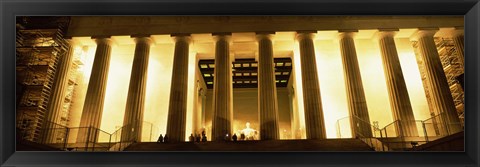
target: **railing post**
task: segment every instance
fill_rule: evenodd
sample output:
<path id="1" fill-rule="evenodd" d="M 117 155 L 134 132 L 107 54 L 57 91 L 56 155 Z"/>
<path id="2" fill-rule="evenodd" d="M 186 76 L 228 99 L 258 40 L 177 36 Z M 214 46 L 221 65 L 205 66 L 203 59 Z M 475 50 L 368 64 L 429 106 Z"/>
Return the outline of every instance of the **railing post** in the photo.
<path id="1" fill-rule="evenodd" d="M 403 137 L 405 137 L 403 131 L 403 127 L 402 120 L 401 122 L 399 119 L 398 124 L 400 128 L 400 137 L 399 135 L 400 140 L 400 144 L 403 150 L 404 149 L 406 148 L 405 138 Z"/>
<path id="2" fill-rule="evenodd" d="M 119 147 L 121 143 L 121 137 L 119 140 L 118 136 L 119 138 L 119 132 L 121 134 L 122 129 L 123 130 L 122 126 L 119 130 L 117 130 L 115 138 L 115 141 L 118 141 L 118 145 L 115 146 L 117 147 L 118 146 Z"/>
<path id="3" fill-rule="evenodd" d="M 85 151 L 88 151 L 88 144 L 89 146 L 88 142 L 89 144 L 90 135 L 90 131 L 91 131 L 90 127 L 87 127 L 87 133 L 86 140 Z"/>
<path id="4" fill-rule="evenodd" d="M 447 121 L 448 120 L 444 117 L 446 117 L 445 114 L 446 113 L 443 113 L 439 114 L 439 115 L 442 121 L 440 122 L 442 122 L 446 133 L 445 136 L 447 136 L 451 133 L 449 133 L 449 129 Z"/>
<path id="5" fill-rule="evenodd" d="M 98 133 L 99 133 L 97 128 L 95 128 L 94 130 L 94 134 L 93 138 L 94 136 L 93 143 L 92 151 L 95 151 L 95 146 L 97 141 L 97 137 Z"/>
<path id="6" fill-rule="evenodd" d="M 422 121 L 421 120 L 423 130 L 424 132 L 426 142 L 430 142 L 428 140 L 428 136 L 427 131 L 425 125 L 426 124 Z"/>
<path id="7" fill-rule="evenodd" d="M 387 143 L 387 147 L 391 148 L 390 147 L 390 143 L 388 137 L 388 135 L 386 127 L 384 128 L 385 132 L 385 138 L 387 142 L 385 143 Z"/>
<path id="8" fill-rule="evenodd" d="M 67 150 L 66 149 L 68 142 L 69 133 L 69 129 L 70 128 L 66 127 L 66 132 L 64 140 L 64 143 L 63 150 Z"/>
<path id="9" fill-rule="evenodd" d="M 113 134 L 110 134 L 109 138 L 108 149 L 107 151 L 110 151 L 111 145 L 111 139 Z"/>
<path id="10" fill-rule="evenodd" d="M 122 127 L 121 127 L 119 132 L 121 133 L 120 136 L 118 148 L 118 150 L 119 152 L 121 147 L 123 140 L 122 142 L 122 137 L 125 126 L 124 126 Z"/>
<path id="11" fill-rule="evenodd" d="M 385 151 L 385 146 L 383 142 L 381 142 L 382 147 L 382 151 Z"/>

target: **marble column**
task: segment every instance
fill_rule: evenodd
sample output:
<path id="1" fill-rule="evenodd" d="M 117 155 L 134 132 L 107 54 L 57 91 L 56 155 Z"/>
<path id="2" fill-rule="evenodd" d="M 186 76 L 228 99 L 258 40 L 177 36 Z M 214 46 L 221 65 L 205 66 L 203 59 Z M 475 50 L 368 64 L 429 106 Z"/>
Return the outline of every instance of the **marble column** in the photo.
<path id="1" fill-rule="evenodd" d="M 354 40 L 354 37 L 358 31 L 354 30 L 350 31 L 339 31 L 339 39 L 345 82 L 347 96 L 347 100 L 350 117 L 351 128 L 352 132 L 352 137 L 371 137 L 372 135 L 369 116 L 363 85 L 358 62 Z"/>
<path id="2" fill-rule="evenodd" d="M 231 33 L 217 33 L 213 34 L 215 41 L 215 66 L 214 73 L 213 106 L 213 110 L 212 135 L 211 139 L 219 141 L 223 140 L 226 134 L 231 134 L 231 123 L 233 119 L 232 106 L 233 101 L 232 96 L 232 62 L 229 48 Z"/>
<path id="3" fill-rule="evenodd" d="M 122 141 L 141 141 L 142 130 L 144 111 L 145 99 L 148 68 L 150 49 L 150 45 L 152 41 L 149 36 L 139 36 L 134 38 L 136 43 L 133 62 L 131 73 L 127 99 L 126 104 L 126 108 L 124 116 L 123 127 L 127 127 L 122 130 Z"/>
<path id="4" fill-rule="evenodd" d="M 412 40 L 418 41 L 418 49 L 424 68 L 426 76 L 426 83 L 429 89 L 428 90 L 432 100 L 433 106 L 432 110 L 437 114 L 442 114 L 441 118 L 442 120 L 442 126 L 446 126 L 446 132 L 451 134 L 462 130 L 459 119 L 446 77 L 445 73 L 440 60 L 439 54 L 436 47 L 433 36 L 438 30 L 438 28 L 421 28 L 412 36 Z"/>
<path id="5" fill-rule="evenodd" d="M 459 62 L 464 66 L 464 28 L 462 27 L 455 27 L 455 29 L 453 31 L 451 36 L 456 50 Z"/>
<path id="6" fill-rule="evenodd" d="M 111 39 L 108 37 L 100 37 L 95 39 L 97 46 L 94 59 L 91 76 L 90 77 L 80 122 L 80 127 L 83 127 L 79 131 L 77 142 L 93 142 L 97 140 L 98 130 L 100 126 L 103 111 L 105 94 L 109 69 L 111 55 L 112 43 Z M 88 135 L 88 141 L 86 140 Z"/>
<path id="7" fill-rule="evenodd" d="M 188 76 L 188 66 L 190 38 L 190 34 L 179 34 L 175 35 L 172 35 L 175 41 L 174 59 L 172 77 L 168 115 L 167 126 L 167 130 L 166 134 L 171 142 L 180 142 L 185 141 L 186 126 L 187 98 Z"/>
<path id="8" fill-rule="evenodd" d="M 62 113 L 65 96 L 66 91 L 68 86 L 69 74 L 72 63 L 75 44 L 72 39 L 65 39 L 68 45 L 67 52 L 60 57 L 58 61 L 57 66 L 55 73 L 55 78 L 53 82 L 52 90 L 50 96 L 44 121 L 42 127 L 43 127 L 42 132 L 41 143 L 50 143 L 54 142 L 55 138 L 55 133 L 53 128 L 63 128 L 59 124 L 60 118 L 60 114 Z"/>
<path id="9" fill-rule="evenodd" d="M 380 29 L 377 35 L 377 40 L 378 38 L 382 58 L 387 87 L 389 95 L 390 105 L 394 120 L 400 122 L 400 124 L 397 124 L 397 133 L 398 133 L 404 136 L 418 136 L 418 131 L 416 125 L 414 116 L 407 88 L 401 66 L 396 47 L 394 39 L 394 36 L 399 29 Z"/>
<path id="10" fill-rule="evenodd" d="M 302 78 L 303 94 L 305 115 L 305 124 L 306 135 L 307 139 L 326 139 L 326 133 L 323 112 L 321 100 L 320 89 L 317 71 L 315 52 L 313 39 L 316 31 L 301 31 L 297 33 L 296 38 L 299 43 L 300 55 L 301 72 Z"/>
<path id="11" fill-rule="evenodd" d="M 256 37 L 258 42 L 259 49 L 258 62 L 258 97 L 260 121 L 260 140 L 279 140 L 278 109 L 277 94 L 275 78 L 275 70 L 273 54 L 273 47 L 272 40 L 274 32 L 269 33 L 257 33 Z"/>

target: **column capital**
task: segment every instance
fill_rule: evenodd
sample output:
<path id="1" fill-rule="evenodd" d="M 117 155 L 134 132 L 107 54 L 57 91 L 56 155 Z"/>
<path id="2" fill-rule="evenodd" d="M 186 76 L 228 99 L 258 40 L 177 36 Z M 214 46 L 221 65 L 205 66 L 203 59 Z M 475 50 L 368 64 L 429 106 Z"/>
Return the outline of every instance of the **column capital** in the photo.
<path id="1" fill-rule="evenodd" d="M 212 33 L 213 38 L 215 42 L 216 42 L 223 39 L 223 40 L 227 40 L 225 41 L 230 42 L 232 34 L 231 32 L 216 32 Z"/>
<path id="2" fill-rule="evenodd" d="M 256 32 L 256 40 L 259 41 L 263 39 L 268 39 L 273 40 L 274 36 L 275 36 L 275 32 Z"/>
<path id="3" fill-rule="evenodd" d="M 387 37 L 391 37 L 392 38 L 398 33 L 399 29 L 397 28 L 380 28 L 377 30 L 379 31 L 374 34 L 374 39 L 378 39 L 377 40 Z"/>
<path id="4" fill-rule="evenodd" d="M 301 30 L 296 32 L 295 39 L 300 40 L 298 41 L 305 39 L 314 39 L 317 33 L 317 31 L 315 30 Z"/>
<path id="5" fill-rule="evenodd" d="M 348 37 L 350 38 L 354 38 L 358 32 L 358 30 L 338 30 L 338 38 L 341 39 Z"/>
<path id="6" fill-rule="evenodd" d="M 108 36 L 104 36 L 100 37 L 101 36 L 93 37 L 92 35 L 92 39 L 94 39 L 97 45 L 100 44 L 107 44 L 111 45 L 113 42 L 113 40 L 109 37 L 111 36 L 106 37 Z"/>
<path id="7" fill-rule="evenodd" d="M 459 27 L 461 26 L 457 27 L 452 28 L 450 31 L 449 31 L 447 36 L 452 37 L 456 37 L 465 35 L 464 34 L 464 28 L 463 26 Z"/>
<path id="8" fill-rule="evenodd" d="M 174 42 L 184 41 L 185 42 L 190 43 L 191 41 L 191 37 L 190 35 L 192 34 L 181 33 L 183 34 L 171 34 L 171 36 L 174 40 Z"/>
<path id="9" fill-rule="evenodd" d="M 141 35 L 136 36 L 138 35 L 133 35 L 130 37 L 135 39 L 134 40 L 136 44 L 141 43 L 145 43 L 149 45 L 153 43 L 153 39 L 149 36 L 151 35 L 143 35 L 139 36 Z"/>
<path id="10" fill-rule="evenodd" d="M 416 32 L 415 32 L 410 36 L 410 40 L 413 41 L 418 41 L 419 38 L 430 36 L 432 37 L 436 34 L 435 33 L 440 29 L 436 27 L 429 27 L 427 28 L 418 28 Z"/>

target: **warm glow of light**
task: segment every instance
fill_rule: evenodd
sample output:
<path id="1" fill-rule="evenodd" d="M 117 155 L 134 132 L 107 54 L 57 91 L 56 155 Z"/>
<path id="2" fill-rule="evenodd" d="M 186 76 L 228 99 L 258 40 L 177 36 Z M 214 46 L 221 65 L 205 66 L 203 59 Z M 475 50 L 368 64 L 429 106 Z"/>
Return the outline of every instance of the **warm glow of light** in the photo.
<path id="1" fill-rule="evenodd" d="M 356 40 L 359 63 L 369 111 L 371 124 L 374 120 L 379 122 L 379 127 L 382 128 L 394 121 L 390 105 L 381 56 L 378 42 L 375 40 L 364 39 L 366 40 Z M 405 38 L 396 39 L 396 46 L 410 99 L 415 119 L 416 120 L 423 120 L 429 118 L 428 106 L 421 79 L 419 70 L 416 61 L 414 52 L 409 39 Z M 421 124 L 416 124 L 420 135 L 423 135 Z M 394 128 L 390 128 L 390 135 L 393 132 Z"/>
<path id="2" fill-rule="evenodd" d="M 315 40 L 315 50 L 317 67 L 327 138 L 351 138 L 351 131 L 348 117 L 349 113 L 347 103 L 343 68 L 338 41 L 329 39 Z M 142 135 L 142 141 L 154 141 L 159 135 L 166 133 L 174 51 L 174 43 L 153 44 L 150 51 L 144 118 L 144 127 Z M 371 122 L 378 121 L 381 128 L 393 121 L 379 46 L 377 40 L 367 39 L 356 39 L 355 42 L 359 65 Z M 123 125 L 123 121 L 135 46 L 134 44 L 113 45 L 101 126 L 101 130 L 112 133 Z M 416 120 L 423 120 L 430 117 L 427 103 L 414 52 L 409 39 L 405 38 L 400 38 L 395 40 L 410 99 Z M 287 133 L 291 131 L 294 138 L 295 129 L 301 131 L 301 136 L 305 139 L 305 119 L 299 45 L 297 40 L 294 45 L 292 64 L 293 86 L 295 94 L 292 98 L 293 102 L 292 109 L 296 112 L 291 117 L 293 124 L 290 130 L 288 126 L 280 128 L 280 133 Z M 69 126 L 77 128 L 81 114 L 91 72 L 96 46 L 92 45 L 81 49 L 77 48 L 75 53 L 83 56 L 84 65 L 79 69 L 80 73 L 77 82 L 75 102 L 71 108 L 72 116 L 76 114 Z M 200 104 L 195 100 L 196 92 L 196 51 L 191 51 L 189 55 L 188 72 L 187 105 L 187 112 L 185 136 L 186 141 L 191 133 L 195 133 L 193 128 L 194 124 L 193 116 L 195 111 L 201 112 Z M 236 106 L 237 118 L 233 119 L 232 132 L 236 133 L 245 127 L 245 121 L 249 121 L 254 129 L 259 129 L 258 120 L 243 116 L 239 112 L 248 109 L 241 106 Z M 249 98 L 243 101 L 240 93 L 236 93 L 234 97 L 240 104 L 257 102 L 257 100 Z M 211 120 L 205 120 L 205 126 L 208 138 L 210 141 Z M 211 109 L 212 102 L 206 102 L 206 110 Z M 420 126 L 418 134 L 423 134 Z M 253 96 L 258 95 L 254 91 Z"/>
<path id="3" fill-rule="evenodd" d="M 348 117 L 349 115 L 346 96 L 346 91 L 340 49 L 338 41 L 334 40 L 320 40 L 315 42 L 315 45 L 318 75 L 320 85 L 323 111 L 324 115 L 327 138 L 351 138 L 351 130 Z M 381 56 L 379 45 L 375 40 L 369 39 L 356 39 L 355 42 L 361 75 L 370 117 L 370 124 L 378 120 L 380 129 L 394 121 L 390 106 Z M 397 39 L 397 46 L 402 67 L 416 120 L 423 120 L 429 117 L 428 112 L 428 108 L 418 68 L 413 50 L 409 39 Z M 299 64 L 299 52 L 297 42 L 294 53 L 294 69 L 296 73 L 296 89 L 298 106 L 300 111 L 299 118 L 304 126 L 303 99 L 303 94 L 301 90 L 301 77 Z"/>
<path id="4" fill-rule="evenodd" d="M 171 83 L 173 64 L 173 59 L 174 47 L 173 43 L 171 44 L 157 44 L 151 47 L 150 54 L 150 58 L 149 62 L 147 83 L 145 108 L 144 121 L 152 123 L 155 128 L 153 130 L 153 135 L 155 140 L 161 134 L 165 135 L 166 131 L 166 127 L 168 115 L 168 110 L 170 94 Z"/>
<path id="5" fill-rule="evenodd" d="M 381 54 L 378 42 L 376 40 L 368 39 L 356 39 L 355 42 L 359 66 L 366 98 L 367 105 L 370 118 L 370 123 L 377 121 L 379 122 L 379 126 L 382 127 L 392 122 L 393 122 L 393 116 L 391 111 L 390 104 L 384 71 L 381 56 Z"/>
<path id="6" fill-rule="evenodd" d="M 75 101 L 71 104 L 70 111 L 70 121 L 68 124 L 69 127 L 79 127 L 84 102 L 89 79 L 93 62 L 94 55 L 96 46 L 84 46 L 80 43 L 76 43 L 76 48 L 74 51 L 74 56 L 79 58 L 83 64 L 79 66 L 76 77 L 75 81 L 77 85 L 75 86 L 74 91 L 72 98 Z M 72 133 L 69 134 L 68 143 L 75 143 L 77 138 L 77 129 L 72 129 Z"/>
<path id="7" fill-rule="evenodd" d="M 83 65 L 79 69 L 76 79 L 76 83 L 74 101 L 70 109 L 71 118 L 69 123 L 69 127 L 79 127 L 81 117 L 87 89 L 89 81 L 93 63 L 96 47 L 97 46 L 81 46 L 81 43 L 77 43 L 81 49 L 75 50 L 75 54 L 79 54 L 80 58 L 83 59 Z M 72 137 L 68 138 L 77 139 Z M 75 135 L 77 133 L 71 133 Z"/>
<path id="8" fill-rule="evenodd" d="M 194 52 L 189 52 L 188 63 L 188 79 L 187 84 L 188 82 L 187 95 L 187 105 L 186 122 L 185 137 L 185 141 L 188 141 L 189 136 L 194 133 L 192 129 L 193 129 L 193 112 L 195 103 L 194 100 L 194 96 L 197 96 L 195 89 L 195 83 L 196 85 L 195 76 L 196 60 L 196 53 Z"/>
<path id="9" fill-rule="evenodd" d="M 406 38 L 400 38 L 395 40 L 403 73 L 408 90 L 409 95 L 411 104 L 414 112 L 414 116 L 416 120 L 423 120 L 427 119 L 431 117 L 429 111 L 428 104 L 424 90 L 423 84 L 421 78 L 414 51 L 411 42 Z M 422 126 L 417 123 L 417 128 L 419 136 L 424 136 L 424 132 L 422 130 Z"/>
<path id="10" fill-rule="evenodd" d="M 111 53 L 110 66 L 109 70 L 105 97 L 102 117 L 100 129 L 109 133 L 112 133 L 119 128 L 123 126 L 123 121 L 125 112 L 127 96 L 129 87 L 131 73 L 133 61 L 133 57 L 135 45 L 113 45 Z"/>
<path id="11" fill-rule="evenodd" d="M 342 118 L 347 117 L 349 114 L 346 99 L 346 93 L 342 61 L 340 53 L 340 48 L 337 41 L 331 40 L 321 40 L 319 41 L 315 41 L 316 59 L 319 83 L 322 102 L 323 112 L 325 120 L 325 125 L 327 136 L 327 138 L 338 138 L 337 133 L 337 121 Z M 350 138 L 351 136 L 349 120 L 348 119 L 343 119 L 339 122 L 342 138 Z"/>
<path id="12" fill-rule="evenodd" d="M 298 41 L 295 41 L 294 47 L 293 64 L 293 70 L 295 70 L 295 91 L 295 95 L 297 100 L 293 102 L 296 103 L 299 120 L 299 129 L 302 133 L 302 138 L 305 137 L 305 131 L 304 133 L 305 127 L 305 115 L 304 111 L 303 94 L 302 80 L 301 71 L 300 50 Z"/>

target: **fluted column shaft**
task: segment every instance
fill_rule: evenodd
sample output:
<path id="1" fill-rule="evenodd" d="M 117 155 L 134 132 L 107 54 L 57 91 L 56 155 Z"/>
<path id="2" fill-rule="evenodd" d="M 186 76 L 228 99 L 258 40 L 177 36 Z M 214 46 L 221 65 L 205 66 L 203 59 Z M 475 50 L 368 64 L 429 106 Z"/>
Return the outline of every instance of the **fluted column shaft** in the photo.
<path id="1" fill-rule="evenodd" d="M 368 137 L 372 136 L 368 111 L 364 90 L 361 76 L 357 57 L 356 50 L 353 37 L 357 33 L 354 31 L 348 31 L 344 32 L 339 32 L 339 39 L 342 59 L 343 65 L 348 107 L 350 116 L 350 121 L 352 129 L 352 137 L 360 137 L 359 135 L 364 137 Z"/>
<path id="2" fill-rule="evenodd" d="M 187 94 L 188 80 L 188 59 L 189 53 L 190 35 L 180 35 L 178 36 L 174 36 L 175 42 L 175 46 L 173 68 L 172 77 L 168 115 L 167 126 L 167 130 L 166 134 L 169 138 L 169 141 L 176 142 L 185 141 L 186 125 Z"/>
<path id="3" fill-rule="evenodd" d="M 276 87 L 275 76 L 272 41 L 271 39 L 273 35 L 269 34 L 257 34 L 257 39 L 259 48 L 258 63 L 258 96 L 259 104 L 260 126 L 260 136 L 261 140 L 274 140 L 279 139 L 278 114 L 278 107 Z"/>
<path id="4" fill-rule="evenodd" d="M 226 34 L 221 34 L 214 36 L 216 41 L 215 46 L 215 58 L 214 81 L 214 87 L 213 108 L 214 112 L 212 126 L 212 140 L 217 140 L 219 141 L 223 139 L 225 135 L 231 133 L 231 123 L 233 115 L 232 112 L 232 90 L 231 71 L 232 61 L 229 52 L 229 39 L 230 35 Z"/>
<path id="5" fill-rule="evenodd" d="M 397 124 L 397 132 L 404 136 L 418 136 L 418 131 L 416 125 L 414 116 L 407 88 L 397 52 L 395 43 L 394 39 L 395 31 L 391 30 L 384 31 L 380 30 L 378 34 L 379 45 L 380 47 L 386 81 L 392 113 L 395 121 L 400 121 L 400 124 Z"/>
<path id="6" fill-rule="evenodd" d="M 442 66 L 440 59 L 433 37 L 437 30 L 424 29 L 420 29 L 415 33 L 413 38 L 418 41 L 418 46 L 420 53 L 424 66 L 429 92 L 431 96 L 434 108 L 432 110 L 437 114 L 442 114 L 442 118 L 444 125 L 448 126 L 447 130 L 450 133 L 461 131 L 460 123 L 456 109 L 450 90 L 443 67 Z"/>
<path id="7" fill-rule="evenodd" d="M 90 127 L 98 129 L 100 125 L 102 117 L 107 81 L 110 63 L 111 53 L 111 38 L 97 38 L 95 40 L 97 44 L 92 70 L 87 90 L 83 109 L 80 123 L 80 127 Z M 88 142 L 92 142 L 97 139 L 92 130 L 80 129 L 78 137 L 80 138 L 76 141 L 82 142 L 86 142 L 86 136 L 91 136 L 88 138 Z"/>
<path id="8" fill-rule="evenodd" d="M 304 103 L 306 131 L 306 135 L 307 139 L 325 139 L 326 135 L 322 105 L 316 63 L 315 53 L 313 39 L 313 33 L 303 32 L 298 32 L 297 35 L 297 39 L 299 43 L 300 49 L 301 71 L 302 77 L 303 95 Z"/>
<path id="9" fill-rule="evenodd" d="M 122 130 L 122 141 L 141 141 L 142 129 L 144 110 L 147 78 L 149 57 L 151 40 L 149 37 L 139 37 L 135 39 L 136 43 L 134 57 L 132 68 L 127 99 L 126 104 L 126 108 L 124 116 L 123 127 L 127 127 Z"/>
<path id="10" fill-rule="evenodd" d="M 52 143 L 55 139 L 55 134 L 53 128 L 61 128 L 55 125 L 58 124 L 63 107 L 64 102 L 65 98 L 65 93 L 68 86 L 69 74 L 72 62 L 74 50 L 74 41 L 70 39 L 67 39 L 68 46 L 66 54 L 60 56 L 55 74 L 55 77 L 52 88 L 52 91 L 50 95 L 46 116 L 43 123 L 42 139 L 41 143 Z"/>

